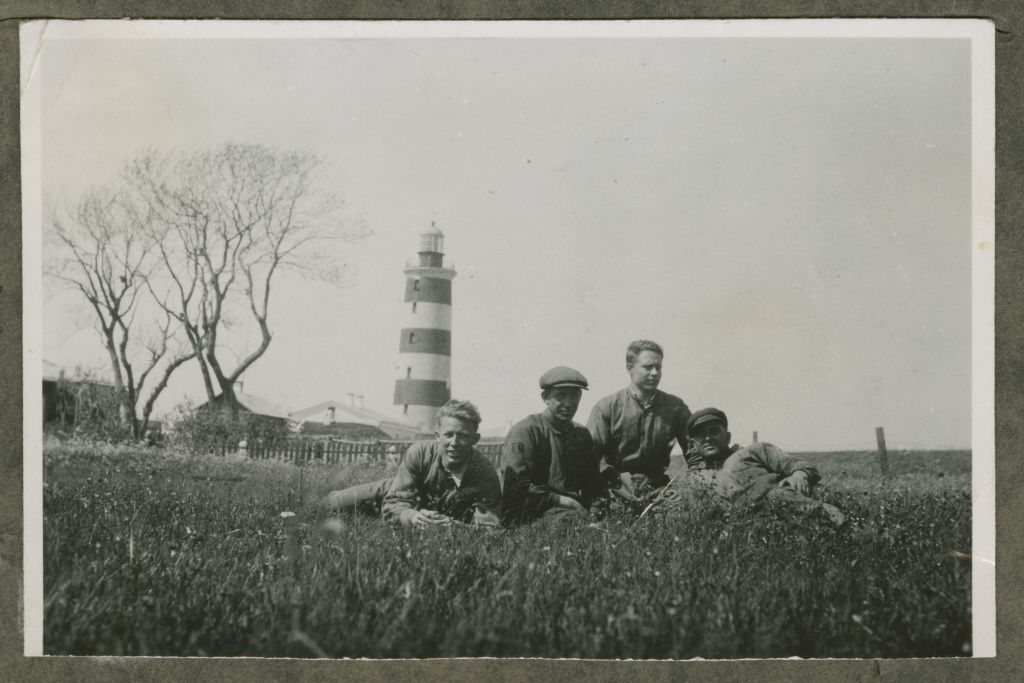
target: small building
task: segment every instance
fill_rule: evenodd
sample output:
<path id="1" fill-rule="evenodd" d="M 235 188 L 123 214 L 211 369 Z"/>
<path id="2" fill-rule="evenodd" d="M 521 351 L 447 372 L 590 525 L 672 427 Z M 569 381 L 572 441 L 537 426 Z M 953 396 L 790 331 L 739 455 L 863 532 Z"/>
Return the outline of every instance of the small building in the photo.
<path id="1" fill-rule="evenodd" d="M 511 420 L 507 420 L 504 424 L 500 426 L 486 427 L 479 430 L 482 442 L 503 442 L 506 438 L 512 426 Z"/>
<path id="2" fill-rule="evenodd" d="M 44 425 L 56 420 L 59 415 L 59 406 L 58 387 L 64 380 L 64 369 L 53 363 L 43 359 L 42 378 L 42 392 L 43 398 L 42 409 Z"/>
<path id="3" fill-rule="evenodd" d="M 268 434 L 286 434 L 288 430 L 289 416 L 287 410 L 270 400 L 253 394 L 245 393 L 236 387 L 235 396 L 239 406 L 240 414 L 245 416 L 250 426 L 258 427 L 258 431 Z M 210 400 L 196 407 L 198 411 L 210 410 L 212 406 L 220 409 L 224 403 L 223 393 Z"/>
<path id="4" fill-rule="evenodd" d="M 356 440 L 413 439 L 424 436 L 418 427 L 398 421 L 388 415 L 360 406 L 329 400 L 289 414 L 291 421 L 301 423 L 300 434 L 312 436 L 331 436 Z"/>
<path id="5" fill-rule="evenodd" d="M 62 428 L 71 428 L 81 420 L 102 418 L 116 415 L 118 407 L 116 389 L 113 383 L 101 377 L 94 377 L 78 368 L 73 372 L 68 372 L 64 367 L 43 358 L 42 365 L 42 417 L 43 425 L 59 423 Z"/>

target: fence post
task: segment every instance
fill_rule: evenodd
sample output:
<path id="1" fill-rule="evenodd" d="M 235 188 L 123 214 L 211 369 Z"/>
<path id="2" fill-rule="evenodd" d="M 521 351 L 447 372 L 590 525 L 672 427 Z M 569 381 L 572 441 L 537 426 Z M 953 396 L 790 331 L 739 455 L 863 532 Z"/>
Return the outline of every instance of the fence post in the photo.
<path id="1" fill-rule="evenodd" d="M 753 432 L 752 441 L 754 444 L 758 443 L 758 433 L 755 429 Z"/>
<path id="2" fill-rule="evenodd" d="M 876 427 L 876 437 L 878 450 L 880 470 L 882 475 L 885 476 L 888 474 L 888 462 L 886 445 L 884 431 L 883 427 Z"/>

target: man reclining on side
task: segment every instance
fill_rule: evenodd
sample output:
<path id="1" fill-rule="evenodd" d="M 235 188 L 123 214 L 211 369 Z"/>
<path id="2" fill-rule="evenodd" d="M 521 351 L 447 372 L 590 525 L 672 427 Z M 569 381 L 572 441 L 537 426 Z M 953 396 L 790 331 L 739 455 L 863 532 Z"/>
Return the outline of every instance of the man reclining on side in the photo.
<path id="1" fill-rule="evenodd" d="M 734 444 L 730 446 L 731 434 L 727 431 L 728 423 L 725 413 L 715 408 L 705 408 L 692 414 L 685 425 L 690 448 L 687 458 L 693 468 L 711 472 L 717 494 L 736 505 L 750 505 L 766 500 L 809 513 L 822 512 L 836 527 L 844 525 L 845 517 L 839 508 L 812 498 L 813 488 L 821 477 L 813 465 L 768 443 L 757 443 L 744 447 Z"/>

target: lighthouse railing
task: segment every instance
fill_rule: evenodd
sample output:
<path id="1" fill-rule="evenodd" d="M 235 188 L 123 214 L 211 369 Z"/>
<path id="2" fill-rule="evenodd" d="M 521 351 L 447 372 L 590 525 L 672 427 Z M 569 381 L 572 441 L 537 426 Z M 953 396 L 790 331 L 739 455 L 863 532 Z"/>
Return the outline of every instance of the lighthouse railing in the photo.
<path id="1" fill-rule="evenodd" d="M 419 261 L 414 259 L 407 259 L 406 262 L 406 267 L 409 268 L 427 268 L 421 265 Z M 437 269 L 444 270 L 455 270 L 456 266 L 454 262 L 446 261 L 443 266 L 442 266 Z"/>

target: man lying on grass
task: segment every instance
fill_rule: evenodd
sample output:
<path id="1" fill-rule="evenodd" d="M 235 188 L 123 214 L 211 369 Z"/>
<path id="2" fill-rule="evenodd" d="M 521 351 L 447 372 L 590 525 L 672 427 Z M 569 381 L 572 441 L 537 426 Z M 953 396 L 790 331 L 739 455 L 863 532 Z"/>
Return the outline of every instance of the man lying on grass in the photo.
<path id="1" fill-rule="evenodd" d="M 588 507 L 601 492 L 602 488 L 591 435 L 585 427 L 573 421 L 584 389 L 588 387 L 587 379 L 577 370 L 559 366 L 545 372 L 539 380 L 545 411 L 527 417 L 511 428 L 502 452 L 504 522 L 508 525 L 523 524 L 542 518 L 560 517 L 567 513 L 587 515 Z"/>
<path id="2" fill-rule="evenodd" d="M 734 444 L 730 446 L 731 434 L 727 431 L 728 423 L 725 413 L 715 408 L 705 408 L 694 413 L 687 422 L 686 431 L 690 446 L 687 458 L 692 470 L 707 470 L 713 480 L 716 492 L 725 499 L 736 505 L 752 505 L 764 501 L 773 502 L 808 513 L 823 514 L 835 526 L 842 526 L 846 518 L 838 508 L 812 498 L 813 488 L 821 476 L 812 465 L 768 443 L 756 443 L 744 448 Z"/>
<path id="3" fill-rule="evenodd" d="M 495 527 L 501 519 L 501 492 L 498 476 L 490 462 L 473 447 L 479 440 L 478 426 L 481 418 L 473 403 L 451 399 L 438 412 L 438 435 L 436 440 L 413 443 L 406 452 L 393 478 L 366 483 L 330 493 L 320 502 L 323 508 L 338 511 L 354 511 L 381 516 L 390 523 L 420 526 L 450 525 L 455 522 Z"/>

